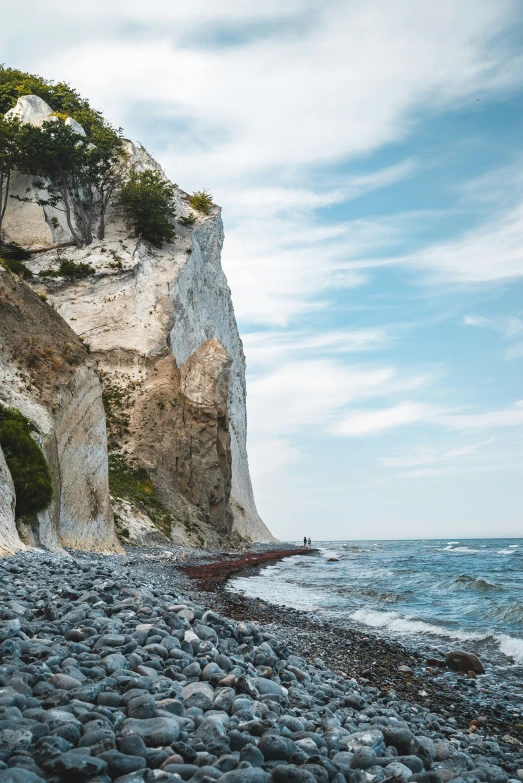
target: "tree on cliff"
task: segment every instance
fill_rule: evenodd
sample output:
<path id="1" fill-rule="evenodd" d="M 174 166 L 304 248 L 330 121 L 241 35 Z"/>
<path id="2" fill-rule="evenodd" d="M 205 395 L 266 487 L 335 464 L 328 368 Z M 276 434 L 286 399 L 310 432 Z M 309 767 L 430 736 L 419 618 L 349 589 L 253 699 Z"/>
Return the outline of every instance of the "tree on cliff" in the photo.
<path id="1" fill-rule="evenodd" d="M 37 95 L 47 102 L 56 112 L 64 117 L 70 116 L 82 125 L 88 136 L 92 135 L 95 129 L 106 127 L 105 121 L 101 112 L 96 110 L 91 107 L 88 100 L 81 97 L 79 93 L 64 82 L 55 83 L 34 74 L 30 74 L 13 68 L 7 68 L 0 64 L 0 114 L 3 115 L 16 104 L 19 97 L 26 95 Z"/>
<path id="2" fill-rule="evenodd" d="M 140 236 L 158 246 L 164 241 L 171 241 L 175 235 L 171 221 L 175 213 L 175 206 L 174 195 L 176 186 L 169 182 L 157 171 L 147 170 L 139 172 L 133 169 L 121 189 L 118 200 L 124 212 L 128 226 L 134 228 L 135 236 Z"/>
<path id="3" fill-rule="evenodd" d="M 2 236 L 2 224 L 6 209 L 10 193 L 10 185 L 13 175 L 17 169 L 18 161 L 18 138 L 19 124 L 16 119 L 7 120 L 0 114 L 0 243 Z"/>
<path id="4" fill-rule="evenodd" d="M 105 217 L 108 206 L 118 194 L 127 176 L 127 164 L 128 156 L 122 145 L 120 137 L 116 135 L 112 128 L 104 127 L 95 130 L 92 137 L 92 143 L 86 151 L 87 164 L 85 174 L 86 183 L 85 187 L 92 195 L 91 203 L 95 205 L 98 213 L 99 220 L 97 233 L 98 239 L 104 239 L 105 233 Z"/>
<path id="5" fill-rule="evenodd" d="M 77 247 L 90 242 L 88 220 L 84 204 L 78 196 L 81 183 L 81 169 L 85 165 L 86 145 L 83 139 L 71 127 L 66 125 L 60 117 L 53 121 L 44 122 L 41 128 L 28 124 L 21 126 L 19 137 L 19 165 L 22 172 L 38 177 L 42 177 L 43 181 L 34 184 L 47 190 L 47 198 L 37 198 L 37 203 L 42 206 L 51 206 L 65 212 L 68 227 Z M 80 220 L 83 238 L 78 232 L 73 223 L 73 215 L 75 211 Z"/>
<path id="6" fill-rule="evenodd" d="M 90 140 L 81 136 L 59 116 L 52 121 L 45 122 L 41 128 L 28 124 L 21 126 L 18 136 L 18 164 L 21 171 L 43 179 L 34 183 L 46 189 L 48 197 L 35 199 L 40 206 L 50 206 L 65 213 L 68 226 L 74 241 L 78 246 L 91 243 L 93 238 L 93 225 L 97 212 L 100 219 L 99 237 L 103 239 L 106 208 L 116 189 L 123 180 L 122 166 L 124 155 L 121 141 L 111 127 L 96 128 Z"/>

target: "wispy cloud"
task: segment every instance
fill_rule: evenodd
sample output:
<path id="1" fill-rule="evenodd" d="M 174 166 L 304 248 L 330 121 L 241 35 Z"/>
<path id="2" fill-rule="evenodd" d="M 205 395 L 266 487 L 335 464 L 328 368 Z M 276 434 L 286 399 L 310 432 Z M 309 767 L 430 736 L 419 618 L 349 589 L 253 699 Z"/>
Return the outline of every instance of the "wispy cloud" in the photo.
<path id="1" fill-rule="evenodd" d="M 519 401 L 504 409 L 474 413 L 465 413 L 446 411 L 439 406 L 409 400 L 400 402 L 390 407 L 352 411 L 331 428 L 334 433 L 351 437 L 360 437 L 366 435 L 375 435 L 389 430 L 418 422 L 427 423 L 454 430 L 494 430 L 499 428 L 516 427 L 523 425 L 523 401 Z"/>
<path id="2" fill-rule="evenodd" d="M 357 437 L 373 435 L 402 426 L 432 419 L 437 415 L 438 409 L 426 404 L 410 401 L 404 401 L 390 407 L 381 409 L 354 411 L 343 417 L 332 429 L 335 434 L 353 437 Z"/>
<path id="3" fill-rule="evenodd" d="M 523 399 L 516 402 L 512 405 L 504 409 L 489 411 L 478 413 L 455 413 L 446 415 L 442 415 L 437 418 L 437 423 L 441 424 L 452 429 L 456 429 L 487 430 L 501 428 L 523 426 Z"/>
<path id="4" fill-rule="evenodd" d="M 354 402 L 381 397 L 421 388 L 432 380 L 429 374 L 404 373 L 391 366 L 365 367 L 352 366 L 333 360 L 318 360 L 291 362 L 282 365 L 258 378 L 254 377 L 249 383 L 249 424 L 251 432 L 273 433 L 285 433 L 321 427 L 326 428 L 334 425 L 339 412 Z"/>
<path id="5" fill-rule="evenodd" d="M 492 437 L 479 443 L 448 449 L 442 452 L 432 449 L 426 449 L 410 456 L 402 457 L 385 457 L 380 460 L 381 464 L 387 468 L 400 468 L 415 467 L 442 462 L 462 457 L 468 457 L 475 454 L 486 446 L 495 442 L 495 438 Z"/>
<path id="6" fill-rule="evenodd" d="M 465 315 L 463 321 L 464 325 L 486 328 L 493 330 L 499 333 L 508 340 L 523 334 L 523 320 L 514 316 L 502 316 L 495 318 L 489 318 L 484 316 L 472 315 Z"/>
<path id="7" fill-rule="evenodd" d="M 388 345 L 393 338 L 388 328 L 382 327 L 356 329 L 343 329 L 323 331 L 266 331 L 248 332 L 242 337 L 246 353 L 249 358 L 249 367 L 272 366 L 304 356 L 338 354 L 345 354 L 378 350 Z"/>
<path id="8" fill-rule="evenodd" d="M 484 316 L 470 315 L 466 315 L 463 320 L 464 325 L 489 329 L 500 334 L 505 341 L 511 342 L 511 345 L 505 349 L 504 354 L 505 358 L 511 360 L 523 357 L 523 341 L 512 342 L 523 335 L 523 320 L 515 316 L 499 316 L 495 318 L 489 318 Z"/>
<path id="9" fill-rule="evenodd" d="M 508 282 L 523 277 L 523 201 L 515 206 L 496 215 L 495 218 L 466 232 L 460 237 L 452 241 L 436 243 L 403 260 L 429 273 L 432 278 L 438 281 L 470 285 L 493 282 Z"/>

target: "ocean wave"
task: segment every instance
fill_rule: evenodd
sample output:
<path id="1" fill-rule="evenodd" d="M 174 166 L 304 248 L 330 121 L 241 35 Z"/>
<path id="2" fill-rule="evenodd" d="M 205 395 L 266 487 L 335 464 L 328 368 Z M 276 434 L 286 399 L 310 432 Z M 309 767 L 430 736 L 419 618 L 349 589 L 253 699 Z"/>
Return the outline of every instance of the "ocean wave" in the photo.
<path id="1" fill-rule="evenodd" d="M 499 644 L 500 651 L 505 655 L 513 659 L 517 663 L 523 663 L 523 639 L 514 638 L 508 635 L 500 635 L 495 638 Z"/>
<path id="2" fill-rule="evenodd" d="M 404 600 L 407 595 L 411 594 L 412 591 L 408 590 L 401 593 L 397 592 L 390 592 L 373 588 L 364 588 L 356 589 L 350 588 L 352 589 L 344 591 L 348 594 L 361 598 L 368 598 L 377 600 L 386 603 L 396 603 Z"/>
<path id="3" fill-rule="evenodd" d="M 507 549 L 498 550 L 497 554 L 516 554 L 518 553 L 514 550 L 516 549 L 507 548 Z"/>
<path id="4" fill-rule="evenodd" d="M 495 584 L 482 577 L 474 577 L 467 574 L 462 574 L 454 580 L 452 584 L 456 587 L 454 588 L 463 589 L 471 588 L 483 591 L 487 591 L 503 589 L 501 585 Z"/>
<path id="5" fill-rule="evenodd" d="M 485 638 L 484 634 L 473 632 L 468 632 L 458 629 L 449 629 L 441 626 L 437 626 L 412 617 L 403 617 L 395 612 L 383 612 L 367 609 L 359 609 L 350 615 L 351 620 L 376 629 L 385 629 L 394 633 L 403 634 L 427 634 L 447 637 L 464 641 L 469 640 L 480 640 Z"/>
<path id="6" fill-rule="evenodd" d="M 360 609 L 350 615 L 350 619 L 355 622 L 371 628 L 385 630 L 394 634 L 403 635 L 426 635 L 444 637 L 461 641 L 483 641 L 492 640 L 497 644 L 501 653 L 510 658 L 516 663 L 523 663 L 523 639 L 519 639 L 506 634 L 500 634 L 469 632 L 459 629 L 451 629 L 434 625 L 412 617 L 403 617 L 395 612 L 382 612 L 365 609 Z"/>
<path id="7" fill-rule="evenodd" d="M 479 548 L 472 548 L 464 546 L 451 546 L 450 544 L 439 551 L 461 552 L 470 553 L 481 553 Z"/>
<path id="8" fill-rule="evenodd" d="M 516 601 L 511 601 L 509 604 L 494 606 L 490 608 L 482 614 L 484 619 L 494 620 L 498 622 L 517 623 L 523 621 L 523 604 Z"/>

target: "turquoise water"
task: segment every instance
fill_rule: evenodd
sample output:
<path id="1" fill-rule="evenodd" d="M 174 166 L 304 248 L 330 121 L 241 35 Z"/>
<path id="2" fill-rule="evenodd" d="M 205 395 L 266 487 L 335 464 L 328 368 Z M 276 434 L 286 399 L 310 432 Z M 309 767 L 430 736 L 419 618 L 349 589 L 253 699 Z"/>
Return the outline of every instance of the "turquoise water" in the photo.
<path id="1" fill-rule="evenodd" d="M 311 611 L 349 626 L 408 641 L 429 643 L 444 650 L 459 646 L 476 650 L 498 665 L 523 664 L 523 539 L 474 539 L 450 541 L 446 540 L 383 541 L 350 541 L 314 542 L 321 551 L 319 556 L 294 556 L 267 567 L 258 576 L 237 578 L 230 583 L 230 588 L 273 603 Z"/>

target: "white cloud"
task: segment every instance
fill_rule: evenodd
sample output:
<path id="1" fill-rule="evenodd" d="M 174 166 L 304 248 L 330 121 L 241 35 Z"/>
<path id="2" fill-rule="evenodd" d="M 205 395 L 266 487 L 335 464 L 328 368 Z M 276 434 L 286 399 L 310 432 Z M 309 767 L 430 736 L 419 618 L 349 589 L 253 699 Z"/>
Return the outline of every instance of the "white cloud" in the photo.
<path id="1" fill-rule="evenodd" d="M 437 418 L 437 423 L 441 424 L 452 429 L 474 429 L 483 430 L 519 426 L 523 426 L 523 400 L 515 402 L 512 406 L 504 409 L 472 414 L 461 414 L 455 413 L 448 415 L 442 415 Z"/>
<path id="2" fill-rule="evenodd" d="M 491 282 L 507 282 L 523 277 L 523 201 L 516 206 L 497 215 L 487 223 L 474 227 L 455 240 L 434 244 L 416 254 L 411 255 L 403 261 L 428 271 L 432 277 L 439 281 L 463 284 L 475 284 Z"/>
<path id="3" fill-rule="evenodd" d="M 450 429 L 465 430 L 489 430 L 508 427 L 515 427 L 523 425 L 523 399 L 505 409 L 475 413 L 446 412 L 440 407 L 429 404 L 410 401 L 404 401 L 387 408 L 352 411 L 332 427 L 332 433 L 353 437 L 377 434 L 398 427 L 418 422 L 427 422 Z M 461 455 L 458 449 L 452 456 L 457 457 Z"/>
<path id="4" fill-rule="evenodd" d="M 346 416 L 333 427 L 333 433 L 340 435 L 355 437 L 373 435 L 408 424 L 433 419 L 438 410 L 429 405 L 406 400 L 386 409 L 363 410 L 352 412 Z"/>
<path id="5" fill-rule="evenodd" d="M 475 454 L 484 447 L 493 443 L 496 440 L 492 437 L 487 440 L 475 444 L 448 449 L 440 453 L 434 449 L 426 449 L 412 455 L 405 457 L 387 457 L 380 460 L 381 464 L 387 468 L 415 467 L 434 463 L 443 462 L 453 459 L 471 456 Z"/>
<path id="6" fill-rule="evenodd" d="M 14 64 L 41 72 L 48 77 L 70 81 L 111 119 L 157 154 L 172 178 L 188 190 L 207 186 L 224 208 L 227 231 L 224 260 L 239 318 L 254 323 L 283 325 L 295 316 L 324 307 L 331 288 L 363 286 L 370 274 L 350 269 L 346 262 L 395 248 L 401 228 L 388 221 L 349 221 L 320 230 L 314 211 L 410 177 L 418 163 L 409 159 L 377 171 L 352 173 L 330 184 L 328 171 L 317 177 L 317 165 L 350 161 L 407 136 L 421 118 L 491 95 L 498 96 L 523 83 L 522 57 L 503 35 L 512 28 L 520 10 L 515 0 L 443 0 L 436 4 L 405 0 L 386 5 L 379 0 L 365 2 L 292 0 L 255 4 L 232 0 L 200 0 L 186 5 L 155 0 L 147 4 L 132 0 L 122 5 L 93 0 L 86 16 L 84 8 L 63 0 L 51 0 L 45 7 L 32 0 L 22 6 L 11 5 L 4 13 L 0 39 L 2 52 L 11 52 Z M 428 249 L 421 263 L 436 268 L 439 254 Z M 459 248 L 446 247 L 450 273 Z"/>
<path id="7" fill-rule="evenodd" d="M 385 347 L 392 339 L 388 329 L 376 327 L 357 329 L 341 329 L 322 332 L 300 331 L 265 331 L 249 332 L 242 335 L 245 352 L 248 357 L 249 368 L 279 364 L 290 359 L 296 359 L 300 354 L 306 358 L 312 355 L 344 354 L 349 353 L 371 351 Z"/>
<path id="8" fill-rule="evenodd" d="M 487 328 L 491 329 L 499 333 L 506 338 L 511 339 L 523 334 L 523 320 L 514 316 L 505 316 L 494 318 L 489 318 L 484 316 L 466 315 L 463 320 L 464 325 Z"/>
<path id="9" fill-rule="evenodd" d="M 426 374 L 401 374 L 393 367 L 351 367 L 338 361 L 317 359 L 308 361 L 292 362 L 280 366 L 260 377 L 251 379 L 249 386 L 249 428 L 251 433 L 273 433 L 277 434 L 306 431 L 312 427 L 328 428 L 334 424 L 341 411 L 354 402 L 397 394 L 409 390 L 418 389 L 429 383 L 431 377 Z"/>

